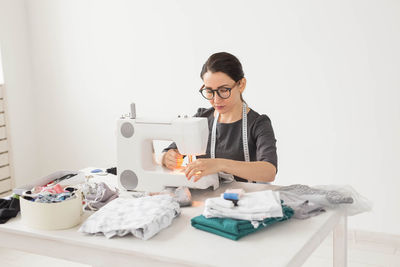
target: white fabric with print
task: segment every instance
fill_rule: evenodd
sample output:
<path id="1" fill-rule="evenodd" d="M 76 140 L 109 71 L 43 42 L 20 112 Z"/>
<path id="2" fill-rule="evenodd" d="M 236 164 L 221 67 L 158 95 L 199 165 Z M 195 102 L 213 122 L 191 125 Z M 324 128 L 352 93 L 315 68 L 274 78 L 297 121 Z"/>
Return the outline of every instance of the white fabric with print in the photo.
<path id="1" fill-rule="evenodd" d="M 131 233 L 135 236 L 141 239 L 146 240 L 152 237 L 160 231 L 170 225 L 175 217 L 180 214 L 180 208 L 178 203 L 169 195 L 158 195 L 154 196 L 149 196 L 135 199 L 127 198 L 118 198 L 110 202 L 88 218 L 79 229 L 80 232 L 91 234 L 103 233 L 108 238 L 115 236 L 123 236 Z"/>

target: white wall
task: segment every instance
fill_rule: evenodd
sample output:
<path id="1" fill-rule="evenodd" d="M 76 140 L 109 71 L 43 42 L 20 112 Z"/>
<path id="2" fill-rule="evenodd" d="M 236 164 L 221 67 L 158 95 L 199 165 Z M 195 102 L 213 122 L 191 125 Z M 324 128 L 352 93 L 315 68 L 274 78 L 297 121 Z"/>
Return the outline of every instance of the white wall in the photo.
<path id="1" fill-rule="evenodd" d="M 1 50 L 1 46 L 0 48 L 0 84 L 3 84 L 4 82 L 3 74 L 2 63 Z"/>
<path id="2" fill-rule="evenodd" d="M 8 138 L 10 149 L 9 155 L 10 161 L 14 167 L 13 174 L 17 185 L 23 184 L 32 179 L 38 177 L 39 161 L 36 153 L 38 145 L 36 135 L 35 121 L 37 114 L 35 111 L 36 106 L 32 84 L 31 73 L 32 68 L 29 36 L 25 3 L 23 0 L 0 0 L 0 47 L 2 56 L 2 60 L 4 79 L 4 97 L 6 106 L 7 130 L 11 134 Z"/>
<path id="3" fill-rule="evenodd" d="M 78 169 L 87 166 L 115 166 L 116 159 L 114 131 L 115 120 L 120 114 L 128 112 L 130 102 L 136 102 L 138 115 L 154 116 L 158 115 L 193 114 L 199 106 L 208 106 L 196 91 L 202 83 L 199 77 L 200 67 L 212 52 L 227 51 L 237 55 L 243 64 L 248 83 L 244 97 L 252 108 L 271 117 L 278 141 L 279 171 L 276 184 L 349 184 L 375 203 L 374 211 L 350 218 L 350 227 L 365 230 L 399 234 L 400 172 L 396 165 L 400 157 L 400 109 L 397 102 L 400 97 L 400 51 L 400 1 L 264 1 L 144 1 L 68 1 L 43 0 L 26 2 L 32 61 L 32 74 L 34 86 L 34 116 L 37 133 L 38 176 L 60 169 Z M 13 74 L 5 72 L 5 78 Z"/>

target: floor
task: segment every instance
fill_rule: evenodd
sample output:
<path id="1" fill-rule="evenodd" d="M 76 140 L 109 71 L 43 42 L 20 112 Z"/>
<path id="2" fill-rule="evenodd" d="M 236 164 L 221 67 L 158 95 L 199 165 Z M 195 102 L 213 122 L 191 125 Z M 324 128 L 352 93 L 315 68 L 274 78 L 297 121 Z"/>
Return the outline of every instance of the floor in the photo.
<path id="1" fill-rule="evenodd" d="M 364 232 L 352 231 L 350 229 L 348 236 L 348 267 L 400 267 L 400 237 L 377 236 L 376 234 L 369 234 Z M 46 266 L 69 267 L 80 267 L 89 266 L 81 264 L 53 258 L 42 256 L 32 254 L 14 250 L 0 248 L 0 266 L 19 267 L 23 266 L 38 267 Z M 332 236 L 328 236 L 326 240 L 321 245 L 312 255 L 303 266 L 306 267 L 328 267 L 333 265 L 332 256 L 333 247 Z"/>
<path id="2" fill-rule="evenodd" d="M 354 231 L 350 230 L 348 234 L 348 266 L 351 267 L 400 267 L 400 237 L 396 236 L 385 236 L 374 234 L 370 234 L 366 232 Z M 316 251 L 312 255 L 303 266 L 306 267 L 310 267 L 325 266 L 323 267 L 333 266 L 333 240 L 332 236 L 328 236 L 326 239 Z"/>

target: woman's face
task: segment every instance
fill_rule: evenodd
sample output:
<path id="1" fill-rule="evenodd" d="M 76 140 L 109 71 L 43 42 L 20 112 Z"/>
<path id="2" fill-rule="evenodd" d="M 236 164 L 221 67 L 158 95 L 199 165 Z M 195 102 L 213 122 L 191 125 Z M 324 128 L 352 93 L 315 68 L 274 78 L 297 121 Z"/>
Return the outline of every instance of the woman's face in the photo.
<path id="1" fill-rule="evenodd" d="M 222 87 L 227 88 L 232 88 L 230 97 L 226 99 L 222 98 L 215 92 L 213 98 L 208 102 L 213 106 L 215 110 L 221 114 L 228 113 L 240 105 L 241 108 L 242 102 L 240 96 L 241 92 L 243 92 L 245 83 L 244 77 L 240 82 L 235 83 L 235 81 L 226 74 L 222 72 L 215 72 L 215 73 L 208 71 L 203 76 L 203 80 L 205 88 L 215 90 Z"/>

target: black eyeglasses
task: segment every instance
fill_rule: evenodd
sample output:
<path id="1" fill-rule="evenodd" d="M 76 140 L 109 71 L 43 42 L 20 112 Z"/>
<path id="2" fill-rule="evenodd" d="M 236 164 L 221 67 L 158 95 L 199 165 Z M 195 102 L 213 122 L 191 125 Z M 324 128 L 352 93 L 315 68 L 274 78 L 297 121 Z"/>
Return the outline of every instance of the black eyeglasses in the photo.
<path id="1" fill-rule="evenodd" d="M 229 98 L 231 94 L 231 90 L 236 86 L 237 82 L 230 88 L 224 87 L 220 87 L 216 89 L 206 88 L 205 89 L 205 85 L 202 86 L 199 91 L 204 98 L 208 100 L 212 100 L 214 97 L 216 92 L 220 98 L 225 99 Z"/>

